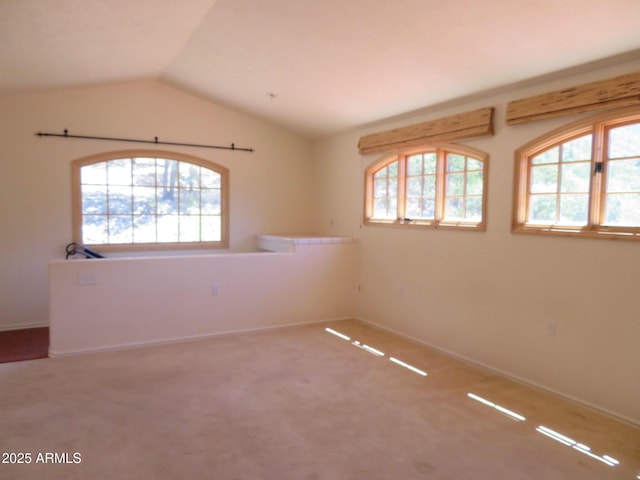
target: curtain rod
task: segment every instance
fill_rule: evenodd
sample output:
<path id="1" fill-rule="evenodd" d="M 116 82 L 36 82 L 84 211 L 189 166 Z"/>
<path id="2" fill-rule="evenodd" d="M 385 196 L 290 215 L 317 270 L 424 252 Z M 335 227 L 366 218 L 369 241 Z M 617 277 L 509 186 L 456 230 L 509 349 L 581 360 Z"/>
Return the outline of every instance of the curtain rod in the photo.
<path id="1" fill-rule="evenodd" d="M 72 138 L 96 140 L 102 140 L 126 142 L 145 143 L 162 145 L 183 146 L 206 148 L 252 152 L 255 150 L 251 148 L 244 148 L 236 147 L 233 142 L 230 146 L 221 146 L 197 144 L 173 142 L 159 141 L 157 136 L 152 140 L 144 140 L 120 138 L 78 135 L 73 135 L 69 134 L 67 129 L 65 129 L 63 134 L 47 133 L 38 132 L 34 135 L 41 137 L 46 136 L 53 137 Z"/>

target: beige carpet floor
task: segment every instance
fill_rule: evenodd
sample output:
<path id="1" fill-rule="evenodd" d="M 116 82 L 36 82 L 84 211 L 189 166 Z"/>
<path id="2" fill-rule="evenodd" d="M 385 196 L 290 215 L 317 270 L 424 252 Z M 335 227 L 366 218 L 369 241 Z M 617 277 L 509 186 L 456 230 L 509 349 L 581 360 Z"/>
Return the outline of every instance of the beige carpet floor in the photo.
<path id="1" fill-rule="evenodd" d="M 0 451 L 6 461 L 18 460 L 14 454 L 31 453 L 31 463 L 0 463 L 0 479 L 111 479 L 297 479 L 385 479 L 400 480 L 423 479 L 546 479 L 636 479 L 640 473 L 640 430 L 574 404 L 470 366 L 357 321 L 342 321 L 139 349 L 0 364 Z M 390 356 L 429 374 L 424 376 L 390 360 Z M 348 341 L 325 330 L 326 326 L 349 337 Z M 385 354 L 379 357 L 369 346 Z"/>

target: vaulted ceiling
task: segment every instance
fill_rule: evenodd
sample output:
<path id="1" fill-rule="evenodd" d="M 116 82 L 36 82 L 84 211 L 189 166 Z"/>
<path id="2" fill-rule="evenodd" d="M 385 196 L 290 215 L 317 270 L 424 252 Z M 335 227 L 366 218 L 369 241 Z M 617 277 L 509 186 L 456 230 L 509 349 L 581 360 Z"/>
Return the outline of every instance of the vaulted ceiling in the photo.
<path id="1" fill-rule="evenodd" d="M 316 138 L 377 120 L 613 57 L 640 59 L 640 0 L 171 0 L 0 0 L 0 94 L 6 94 L 143 79 L 156 79 L 230 107 L 284 126 L 310 138 Z"/>

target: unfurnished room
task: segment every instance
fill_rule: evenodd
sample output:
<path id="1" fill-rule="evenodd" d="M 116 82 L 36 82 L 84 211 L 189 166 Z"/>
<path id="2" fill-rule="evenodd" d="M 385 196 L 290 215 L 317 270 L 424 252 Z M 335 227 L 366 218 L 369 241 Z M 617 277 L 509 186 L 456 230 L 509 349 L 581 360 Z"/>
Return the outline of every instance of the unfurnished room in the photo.
<path id="1" fill-rule="evenodd" d="M 0 0 L 0 479 L 328 479 L 379 479 L 640 480 L 640 3 L 636 0 L 449 0 L 134 0 Z"/>

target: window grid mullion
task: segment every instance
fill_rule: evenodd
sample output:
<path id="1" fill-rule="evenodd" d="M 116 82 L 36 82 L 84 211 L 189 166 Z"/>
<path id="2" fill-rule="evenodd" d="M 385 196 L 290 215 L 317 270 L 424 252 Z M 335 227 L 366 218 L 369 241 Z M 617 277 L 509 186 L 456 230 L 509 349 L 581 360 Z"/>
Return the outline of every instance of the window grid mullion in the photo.
<path id="1" fill-rule="evenodd" d="M 560 222 L 560 215 L 562 196 L 561 192 L 562 188 L 563 166 L 564 144 L 560 144 L 558 150 L 558 162 L 557 164 L 558 172 L 557 176 L 556 193 L 555 223 L 557 226 Z"/>
<path id="2" fill-rule="evenodd" d="M 397 204 L 396 206 L 397 220 L 406 218 L 406 184 L 407 180 L 406 171 L 406 164 L 408 160 L 407 156 L 400 156 L 398 160 L 398 167 L 397 188 Z"/>
<path id="3" fill-rule="evenodd" d="M 106 220 L 107 234 L 108 243 L 111 243 L 111 227 L 110 229 L 111 221 L 111 198 L 109 190 L 110 182 L 110 173 L 109 164 L 107 161 L 106 166 L 106 183 L 105 187 L 107 200 L 106 216 Z"/>
<path id="4" fill-rule="evenodd" d="M 158 241 L 158 223 L 159 219 L 158 212 L 158 202 L 159 198 L 158 193 L 159 188 L 158 187 L 158 159 L 154 157 L 154 177 L 155 199 L 154 224 L 155 243 Z"/>
<path id="5" fill-rule="evenodd" d="M 134 173 L 134 165 L 133 158 L 129 158 L 130 166 L 130 209 L 131 215 L 130 213 L 131 225 L 131 238 L 133 243 L 135 243 L 135 239 L 136 233 L 135 235 L 134 220 L 135 216 L 134 211 L 134 198 L 133 187 L 134 183 L 133 179 Z"/>
<path id="6" fill-rule="evenodd" d="M 423 153 L 421 156 L 421 169 L 419 179 L 420 177 L 420 194 L 418 202 L 418 206 L 421 218 L 424 218 L 425 214 L 424 209 L 425 189 L 424 191 L 425 175 L 425 159 Z"/>
<path id="7" fill-rule="evenodd" d="M 466 155 L 464 158 L 463 182 L 463 192 L 462 199 L 461 204 L 462 202 L 461 218 L 464 219 L 466 218 L 466 211 L 467 185 L 468 163 L 468 158 Z"/>
<path id="8" fill-rule="evenodd" d="M 440 223 L 444 217 L 444 204 L 445 190 L 446 168 L 446 152 L 438 148 L 436 151 L 437 156 L 436 167 L 436 188 L 434 220 L 436 224 Z"/>
<path id="9" fill-rule="evenodd" d="M 608 145 L 607 137 L 606 133 L 608 132 L 603 125 L 600 125 L 592 131 L 593 141 L 593 145 L 591 169 L 591 173 L 590 177 L 591 181 L 589 194 L 590 208 L 589 213 L 588 228 L 592 230 L 601 226 L 603 222 L 604 214 L 606 188 L 605 187 L 605 172 L 607 168 L 605 160 L 607 156 L 605 153 Z M 597 173 L 595 167 L 598 163 L 602 163 L 602 170 Z"/>

